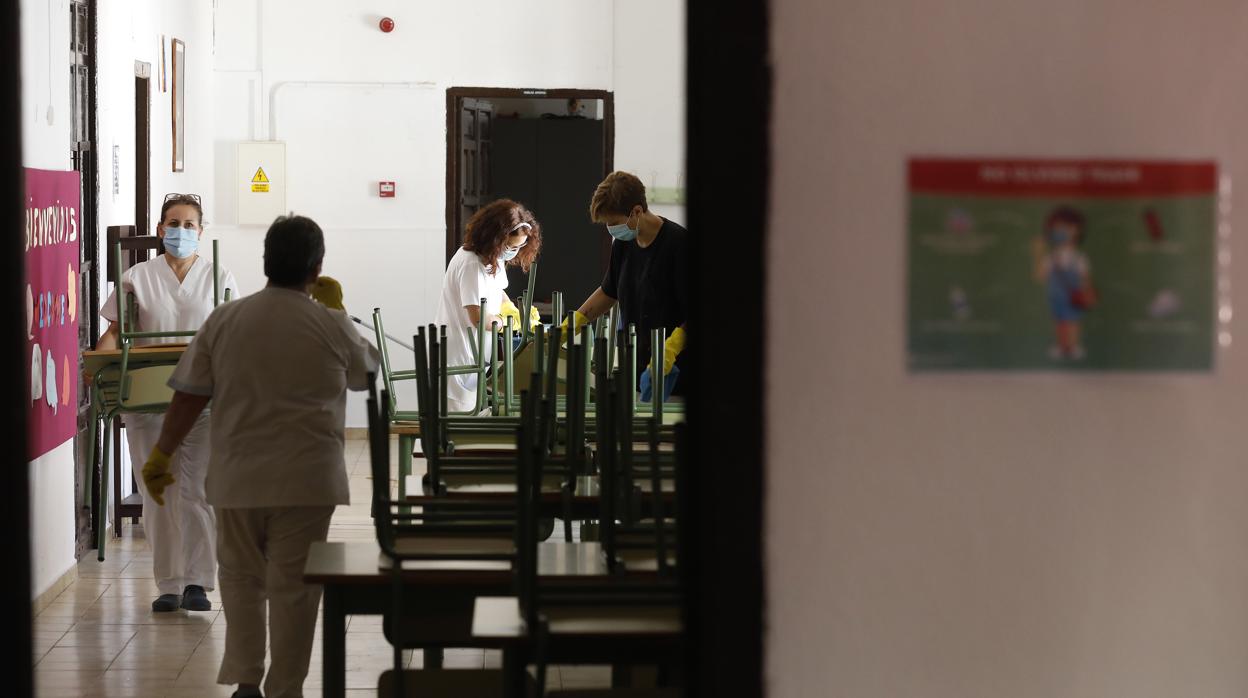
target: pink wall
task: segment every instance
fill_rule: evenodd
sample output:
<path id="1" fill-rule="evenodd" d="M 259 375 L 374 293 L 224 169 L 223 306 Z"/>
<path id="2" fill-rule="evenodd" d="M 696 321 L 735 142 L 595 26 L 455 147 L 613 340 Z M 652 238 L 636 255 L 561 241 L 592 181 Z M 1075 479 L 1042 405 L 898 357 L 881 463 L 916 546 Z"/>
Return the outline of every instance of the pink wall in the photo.
<path id="1" fill-rule="evenodd" d="M 1214 158 L 1230 176 L 1248 169 L 1247 4 L 1236 0 L 1052 0 L 1045 2 L 874 0 L 771 0 L 775 88 L 768 303 L 768 677 L 772 696 L 964 698 L 1240 697 L 1248 694 L 1248 371 L 1241 334 L 1217 355 L 1217 371 L 1206 376 L 910 376 L 905 369 L 905 160 L 911 154 Z M 1232 298 L 1239 307 L 1248 288 L 1248 266 L 1232 260 Z M 1228 215 L 1234 231 L 1248 231 L 1242 204 Z"/>

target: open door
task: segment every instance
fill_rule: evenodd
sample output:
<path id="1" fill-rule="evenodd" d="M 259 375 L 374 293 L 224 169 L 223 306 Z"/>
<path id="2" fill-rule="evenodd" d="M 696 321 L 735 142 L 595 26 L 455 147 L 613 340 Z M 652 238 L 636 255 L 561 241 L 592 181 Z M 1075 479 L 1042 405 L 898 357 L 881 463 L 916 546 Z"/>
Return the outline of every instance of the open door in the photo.
<path id="1" fill-rule="evenodd" d="M 614 104 L 611 92 L 596 90 L 556 89 L 458 88 L 448 88 L 447 249 L 447 262 L 462 245 L 464 225 L 478 208 L 501 197 L 514 199 L 532 210 L 546 231 L 534 296 L 539 305 L 550 301 L 551 291 L 560 291 L 577 304 L 600 283 L 609 258 L 610 240 L 604 230 L 588 221 L 588 203 L 596 185 L 612 170 L 614 143 Z M 510 289 L 526 287 L 528 277 L 517 269 L 509 269 Z"/>
<path id="2" fill-rule="evenodd" d="M 458 114 L 455 162 L 458 175 L 453 198 L 448 191 L 448 207 L 454 205 L 453 223 L 448 226 L 447 263 L 463 242 L 463 226 L 481 206 L 494 200 L 489 191 L 493 123 L 493 105 L 485 99 L 460 98 L 454 100 L 454 113 Z"/>

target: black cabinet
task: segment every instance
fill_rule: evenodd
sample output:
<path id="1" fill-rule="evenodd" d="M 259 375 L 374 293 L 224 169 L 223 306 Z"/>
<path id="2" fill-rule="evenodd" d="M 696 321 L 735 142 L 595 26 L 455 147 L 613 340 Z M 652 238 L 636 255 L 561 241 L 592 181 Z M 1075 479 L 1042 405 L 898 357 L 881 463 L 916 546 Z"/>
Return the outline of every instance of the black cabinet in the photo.
<path id="1" fill-rule="evenodd" d="M 543 248 L 540 258 L 535 294 L 539 302 L 549 301 L 553 291 L 563 291 L 566 308 L 576 308 L 601 282 L 609 255 L 609 239 L 604 226 L 590 223 L 588 210 L 592 194 L 605 175 L 605 130 L 603 121 L 584 119 L 510 119 L 496 118 L 493 125 L 490 191 L 492 198 L 511 198 L 527 206 L 542 224 Z M 509 295 L 517 299 L 527 284 L 527 275 L 512 267 L 509 271 Z"/>

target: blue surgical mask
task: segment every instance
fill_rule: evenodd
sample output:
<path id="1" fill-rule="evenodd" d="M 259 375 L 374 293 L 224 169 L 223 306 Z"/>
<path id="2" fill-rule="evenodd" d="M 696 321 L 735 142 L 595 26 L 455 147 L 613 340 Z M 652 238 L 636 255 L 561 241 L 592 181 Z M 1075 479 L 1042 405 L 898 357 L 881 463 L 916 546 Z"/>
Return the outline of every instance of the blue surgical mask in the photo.
<path id="1" fill-rule="evenodd" d="M 199 232 L 193 228 L 166 227 L 163 241 L 166 251 L 176 258 L 185 259 L 196 253 L 199 242 Z"/>
<path id="2" fill-rule="evenodd" d="M 1056 245 L 1060 245 L 1068 242 L 1070 238 L 1069 233 L 1063 230 L 1052 229 L 1049 233 L 1049 237 L 1052 243 Z"/>
<path id="3" fill-rule="evenodd" d="M 499 261 L 505 262 L 509 261 L 515 258 L 518 254 L 520 248 L 512 248 L 508 249 L 504 249 Z"/>
<path id="4" fill-rule="evenodd" d="M 614 239 L 625 242 L 635 240 L 638 234 L 638 229 L 628 227 L 627 222 L 617 225 L 607 225 L 608 232 Z"/>

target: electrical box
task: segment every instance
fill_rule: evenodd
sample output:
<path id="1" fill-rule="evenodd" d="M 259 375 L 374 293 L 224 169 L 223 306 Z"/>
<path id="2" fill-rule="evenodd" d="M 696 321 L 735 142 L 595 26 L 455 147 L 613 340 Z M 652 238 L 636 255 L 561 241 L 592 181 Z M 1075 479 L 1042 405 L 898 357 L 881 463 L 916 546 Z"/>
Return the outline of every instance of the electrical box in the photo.
<path id="1" fill-rule="evenodd" d="M 236 176 L 238 199 L 238 225 L 270 225 L 276 217 L 287 214 L 286 197 L 286 163 L 284 142 L 261 141 L 239 143 L 237 147 Z"/>

